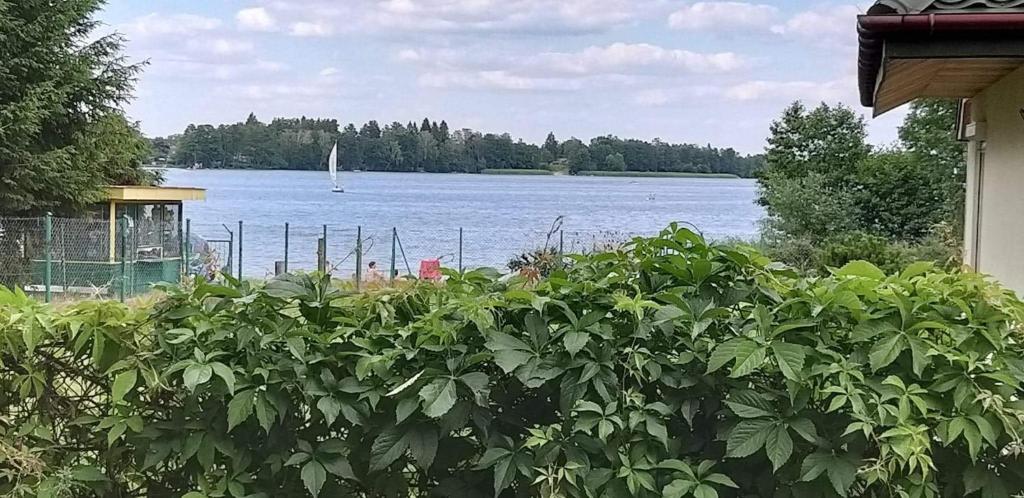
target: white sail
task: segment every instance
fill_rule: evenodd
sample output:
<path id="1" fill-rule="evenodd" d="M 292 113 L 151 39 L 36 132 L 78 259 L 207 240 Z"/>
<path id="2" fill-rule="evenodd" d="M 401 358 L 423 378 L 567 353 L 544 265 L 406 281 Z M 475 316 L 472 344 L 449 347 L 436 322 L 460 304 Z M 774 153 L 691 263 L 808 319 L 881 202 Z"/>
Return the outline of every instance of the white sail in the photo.
<path id="1" fill-rule="evenodd" d="M 343 187 L 339 184 L 337 171 L 338 161 L 338 152 L 337 141 L 332 148 L 328 161 L 330 177 L 333 185 L 332 192 L 339 193 L 344 192 Z"/>
<path id="2" fill-rule="evenodd" d="M 330 154 L 328 162 L 329 164 L 329 171 L 332 183 L 335 188 L 339 188 L 337 177 L 337 142 L 333 147 Z"/>

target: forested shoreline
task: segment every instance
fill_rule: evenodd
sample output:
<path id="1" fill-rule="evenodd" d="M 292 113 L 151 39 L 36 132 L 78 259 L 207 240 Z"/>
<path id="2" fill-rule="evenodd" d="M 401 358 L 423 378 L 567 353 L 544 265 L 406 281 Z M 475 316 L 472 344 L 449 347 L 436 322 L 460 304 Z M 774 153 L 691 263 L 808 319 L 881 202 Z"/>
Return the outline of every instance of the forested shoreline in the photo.
<path id="1" fill-rule="evenodd" d="M 353 123 L 342 127 L 336 119 L 276 118 L 264 124 L 253 113 L 245 121 L 227 125 L 189 125 L 182 134 L 151 139 L 153 163 L 219 169 L 325 170 L 329 150 L 336 141 L 339 147 L 339 169 L 348 170 L 409 172 L 470 173 L 500 169 L 546 169 L 574 174 L 583 171 L 662 172 L 728 174 L 744 177 L 753 177 L 762 163 L 762 157 L 741 155 L 733 149 L 689 144 L 670 144 L 657 139 L 651 142 L 607 136 L 596 137 L 586 143 L 574 137 L 560 142 L 552 132 L 542 145 L 527 143 L 508 134 L 484 133 L 469 129 L 451 129 L 446 121 L 436 122 L 425 118 L 421 124 L 396 122 L 382 127 L 377 121 L 370 121 L 358 128 Z"/>

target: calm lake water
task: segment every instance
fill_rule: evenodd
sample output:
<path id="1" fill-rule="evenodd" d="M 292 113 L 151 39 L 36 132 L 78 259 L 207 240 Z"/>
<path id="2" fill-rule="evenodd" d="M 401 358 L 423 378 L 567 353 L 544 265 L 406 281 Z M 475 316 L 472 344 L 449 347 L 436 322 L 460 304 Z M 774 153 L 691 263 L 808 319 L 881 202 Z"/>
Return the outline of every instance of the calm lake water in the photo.
<path id="1" fill-rule="evenodd" d="M 346 193 L 331 193 L 327 172 L 214 170 L 166 170 L 167 185 L 207 188 L 207 201 L 187 204 L 185 216 L 192 220 L 193 232 L 207 239 L 227 239 L 229 229 L 237 233 L 239 219 L 244 221 L 243 272 L 250 277 L 271 275 L 275 260 L 285 259 L 284 224 L 290 223 L 289 269 L 316 269 L 316 241 L 327 224 L 328 260 L 342 273 L 354 272 L 356 231 L 361 225 L 365 249 L 364 264 L 375 260 L 385 272 L 391 261 L 391 227 L 397 228 L 399 244 L 397 268 L 417 270 L 421 259 L 441 258 L 445 266 L 458 266 L 459 228 L 463 229 L 463 262 L 466 267 L 491 266 L 503 268 L 513 255 L 543 245 L 554 221 L 561 216 L 566 251 L 581 250 L 601 243 L 654 234 L 674 220 L 693 224 L 709 238 L 753 238 L 764 211 L 755 204 L 756 185 L 754 180 L 665 178 L 615 178 L 551 176 L 500 176 L 455 174 L 345 173 L 341 174 Z M 558 245 L 557 233 L 550 242 Z"/>

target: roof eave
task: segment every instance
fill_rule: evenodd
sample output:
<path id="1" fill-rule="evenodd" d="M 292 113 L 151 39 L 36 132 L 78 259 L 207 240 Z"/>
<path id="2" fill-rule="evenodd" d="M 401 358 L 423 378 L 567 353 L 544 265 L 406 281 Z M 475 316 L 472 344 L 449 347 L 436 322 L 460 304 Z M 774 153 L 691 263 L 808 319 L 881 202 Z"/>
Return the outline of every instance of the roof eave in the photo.
<path id="1" fill-rule="evenodd" d="M 904 39 L 926 39 L 939 35 L 973 37 L 981 35 L 989 38 L 1003 34 L 1019 38 L 1024 30 L 1024 12 L 985 12 L 981 13 L 941 13 L 894 15 L 875 15 L 871 14 L 858 16 L 859 51 L 858 70 L 859 89 L 862 105 L 866 107 L 875 107 L 877 91 L 880 86 L 887 39 L 898 37 Z M 876 112 L 876 116 L 886 111 Z"/>

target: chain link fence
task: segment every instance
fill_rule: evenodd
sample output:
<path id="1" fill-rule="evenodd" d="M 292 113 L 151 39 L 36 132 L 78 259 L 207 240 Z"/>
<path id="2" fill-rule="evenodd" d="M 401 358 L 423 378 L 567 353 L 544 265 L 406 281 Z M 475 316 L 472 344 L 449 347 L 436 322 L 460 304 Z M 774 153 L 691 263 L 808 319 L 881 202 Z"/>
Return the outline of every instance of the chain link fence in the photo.
<path id="1" fill-rule="evenodd" d="M 236 277 L 265 279 L 284 272 L 328 271 L 337 278 L 361 281 L 390 276 L 421 276 L 437 265 L 456 270 L 489 267 L 507 271 L 516 267 L 516 261 L 540 252 L 572 254 L 614 249 L 636 236 L 653 235 L 627 231 L 589 231 L 563 228 L 558 220 L 554 225 L 531 230 L 505 227 L 469 230 L 460 229 L 436 230 L 420 228 L 320 225 L 305 223 L 269 224 L 247 222 L 229 224 L 189 224 L 192 237 L 206 241 L 221 240 L 231 242 L 223 247 L 210 250 L 218 254 L 217 261 L 228 262 L 224 268 Z M 234 253 L 225 255 L 223 251 L 232 249 Z"/>
<path id="2" fill-rule="evenodd" d="M 126 298 L 148 292 L 156 282 L 178 282 L 184 276 L 200 276 L 211 279 L 222 273 L 239 278 L 267 279 L 279 273 L 325 271 L 339 278 L 362 282 L 407 277 L 436 278 L 439 267 L 461 270 L 488 267 L 506 271 L 518 269 L 534 260 L 553 259 L 561 255 L 614 249 L 637 235 L 650 235 L 624 231 L 585 231 L 562 228 L 560 219 L 554 225 L 533 230 L 510 228 L 433 230 L 422 228 L 338 226 L 303 223 L 276 225 L 254 223 L 196 224 L 140 213 L 126 213 L 112 223 L 108 220 L 46 217 L 40 218 L 0 218 L 0 285 L 52 298 Z"/>
<path id="3" fill-rule="evenodd" d="M 38 218 L 20 218 L 0 217 L 0 285 L 44 296 L 46 300 L 86 298 L 127 298 L 148 292 L 156 282 L 178 282 L 183 272 L 183 254 L 189 251 L 182 243 L 180 227 L 175 221 L 141 213 L 133 217 L 126 214 L 115 221 L 87 218 L 60 218 L 49 216 Z"/>

